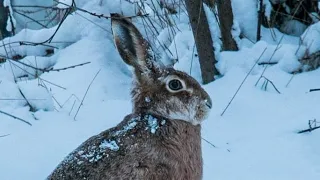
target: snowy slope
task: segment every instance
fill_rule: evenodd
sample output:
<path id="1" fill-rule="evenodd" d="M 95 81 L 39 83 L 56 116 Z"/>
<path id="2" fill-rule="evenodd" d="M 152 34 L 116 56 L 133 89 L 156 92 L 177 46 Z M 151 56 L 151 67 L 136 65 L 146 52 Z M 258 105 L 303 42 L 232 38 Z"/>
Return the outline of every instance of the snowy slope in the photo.
<path id="1" fill-rule="evenodd" d="M 66 19 L 53 41 L 62 43 L 52 44 L 58 47 L 50 57 L 45 56 L 46 47 L 38 46 L 7 46 L 8 55 L 20 54 L 26 56 L 22 62 L 43 68 L 52 67 L 56 69 L 87 62 L 92 62 L 86 65 L 58 72 L 41 73 L 15 62 L 7 62 L 0 65 L 0 110 L 14 115 L 30 122 L 32 126 L 0 113 L 0 135 L 10 135 L 0 138 L 0 180 L 36 180 L 44 179 L 62 159 L 86 139 L 119 123 L 125 115 L 131 112 L 130 92 L 131 82 L 131 72 L 122 61 L 113 44 L 109 20 L 97 18 L 82 12 L 77 11 Z M 320 129 L 310 133 L 296 134 L 300 130 L 308 128 L 308 120 L 320 119 L 319 105 L 320 99 L 320 92 L 308 92 L 313 88 L 320 88 L 320 69 L 294 75 L 292 80 L 291 72 L 300 67 L 297 57 L 301 57 L 307 47 L 313 50 L 320 49 L 317 43 L 311 43 L 320 33 L 319 24 L 315 24 L 300 47 L 298 37 L 284 36 L 275 29 L 276 39 L 271 36 L 269 29 L 263 29 L 261 41 L 255 44 L 246 39 L 239 40 L 240 48 L 239 52 L 224 52 L 217 54 L 219 61 L 217 65 L 223 76 L 204 87 L 213 99 L 213 109 L 210 116 L 202 125 L 204 172 L 204 180 L 218 179 L 223 180 L 315 180 L 320 179 Z M 159 50 L 165 62 L 179 57 L 179 62 L 174 66 L 189 73 L 199 80 L 199 66 L 193 50 L 193 41 L 187 18 L 183 14 L 179 17 L 174 17 L 180 30 L 171 39 L 168 30 L 159 28 L 160 34 L 157 40 L 167 44 L 172 54 Z M 88 1 L 76 1 L 79 7 L 98 13 L 123 12 L 129 16 L 134 14 L 135 9 L 128 1 L 114 0 L 102 0 Z M 4 43 L 25 40 L 25 41 L 40 42 L 51 36 L 56 27 L 49 29 L 35 30 L 23 30 L 14 37 L 5 39 Z M 243 20 L 250 17 L 238 15 L 236 19 L 242 32 L 254 38 L 255 25 Z M 255 85 L 261 74 L 272 81 L 281 94 L 276 91 L 270 83 L 264 88 L 264 78 Z M 249 75 L 227 110 L 221 117 L 221 114 L 249 72 Z M 252 5 L 240 6 L 241 0 L 232 2 L 240 7 L 234 12 L 239 14 Z M 279 64 L 267 66 L 254 65 L 263 52 L 259 62 L 276 62 Z M 29 104 L 35 108 L 35 112 L 31 112 L 20 91 L 30 100 Z M 144 31 L 142 22 L 138 19 L 133 19 L 137 26 Z M 211 32 L 217 28 L 213 21 L 211 25 Z M 0 46 L 0 54 L 5 55 L 5 49 Z M 40 80 L 30 75 L 38 72 Z M 77 110 L 83 100 L 83 104 L 77 115 Z M 190 58 L 195 62 L 191 69 Z M 218 32 L 213 38 L 217 41 Z M 276 46 L 280 40 L 281 47 Z M 17 78 L 26 75 L 30 77 Z"/>

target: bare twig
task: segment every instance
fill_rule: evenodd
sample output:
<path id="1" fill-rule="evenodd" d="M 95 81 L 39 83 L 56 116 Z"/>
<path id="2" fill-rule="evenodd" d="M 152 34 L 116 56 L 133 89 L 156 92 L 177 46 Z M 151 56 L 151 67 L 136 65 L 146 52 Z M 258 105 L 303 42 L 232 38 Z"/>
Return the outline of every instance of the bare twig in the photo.
<path id="1" fill-rule="evenodd" d="M 320 88 L 316 88 L 318 89 L 310 89 L 309 92 L 320 91 Z"/>
<path id="2" fill-rule="evenodd" d="M 100 28 L 107 32 L 111 34 L 111 31 L 98 24 L 91 20 L 87 18 L 79 13 L 75 12 L 75 14 L 79 15 L 80 17 L 86 20 Z"/>
<path id="3" fill-rule="evenodd" d="M 36 111 L 35 107 L 32 106 L 29 101 L 25 96 L 23 92 L 22 91 L 18 85 L 18 89 L 20 93 L 25 100 L 30 109 L 31 112 L 35 112 Z"/>
<path id="4" fill-rule="evenodd" d="M 20 118 L 10 114 L 6 112 L 0 110 L 0 114 L 1 113 L 8 116 L 12 118 L 23 122 L 31 126 L 33 125 L 29 122 Z"/>
<path id="5" fill-rule="evenodd" d="M 9 98 L 0 98 L 0 101 L 25 101 L 25 99 L 21 99 Z M 45 99 L 27 99 L 30 100 L 47 100 Z"/>
<path id="6" fill-rule="evenodd" d="M 215 148 L 217 148 L 214 144 L 202 137 L 200 138 L 210 145 Z"/>
<path id="7" fill-rule="evenodd" d="M 22 62 L 20 61 L 13 61 L 23 65 L 39 71 L 44 72 L 48 72 L 55 71 L 57 72 L 69 69 L 74 68 L 81 66 L 87 65 L 88 64 L 92 62 L 87 62 L 75 65 L 74 65 L 67 67 L 57 69 L 49 68 L 38 68 Z"/>
<path id="8" fill-rule="evenodd" d="M 272 54 L 268 62 L 269 64 L 271 61 L 271 60 L 275 54 L 282 46 L 280 43 L 282 39 L 284 36 L 282 36 L 281 40 L 280 40 Z M 268 66 L 265 66 L 265 67 L 262 72 L 259 78 L 255 84 L 256 87 L 257 85 L 258 84 L 260 80 L 263 76 Z"/>
<path id="9" fill-rule="evenodd" d="M 295 71 L 291 76 L 288 82 L 285 87 L 287 88 L 293 79 L 294 77 L 297 73 Z"/>
<path id="10" fill-rule="evenodd" d="M 61 8 L 50 6 L 46 6 L 32 5 L 12 5 L 13 8 L 35 8 L 50 9 L 57 10 Z"/>
<path id="11" fill-rule="evenodd" d="M 298 134 L 309 132 L 313 131 L 320 128 L 320 126 L 317 126 L 317 123 L 320 123 L 316 121 L 316 119 L 313 120 L 309 120 L 308 123 L 309 128 L 304 130 L 299 131 Z"/>
<path id="12" fill-rule="evenodd" d="M 92 84 L 96 78 L 99 73 L 100 73 L 101 69 L 96 73 L 96 74 L 92 80 L 87 88 L 87 89 L 81 102 L 74 117 L 74 120 L 76 120 L 76 117 L 80 109 L 83 104 L 85 98 Z"/>
<path id="13" fill-rule="evenodd" d="M 279 63 L 277 62 L 262 62 L 258 63 L 258 65 L 274 65 Z"/>
<path id="14" fill-rule="evenodd" d="M 64 107 L 67 102 L 73 97 L 77 98 L 75 99 L 79 101 L 81 100 L 74 94 L 73 94 L 71 95 L 70 95 L 68 99 L 62 104 L 62 107 Z"/>
<path id="15" fill-rule="evenodd" d="M 267 87 L 267 83 L 271 83 L 275 90 L 280 94 L 282 94 L 280 92 L 276 87 L 273 82 L 264 76 L 262 76 L 266 81 L 265 86 L 265 90 Z"/>
<path id="16" fill-rule="evenodd" d="M 6 43 L 0 46 L 1 47 L 5 46 L 6 45 L 18 44 L 18 46 L 25 45 L 32 46 L 36 46 L 40 45 L 56 49 L 57 49 L 59 48 L 48 44 L 45 44 L 49 41 L 45 40 L 47 41 L 36 43 L 37 42 L 22 41 L 17 41 Z"/>
<path id="17" fill-rule="evenodd" d="M 226 107 L 221 114 L 222 117 L 226 111 L 231 104 L 234 99 L 240 90 L 242 86 L 248 77 L 251 72 L 252 72 L 254 68 L 257 64 L 260 59 L 263 55 L 267 49 L 268 48 L 265 48 L 258 59 L 256 61 L 252 67 L 243 80 L 233 96 Z"/>
<path id="18" fill-rule="evenodd" d="M 298 134 L 309 132 L 313 131 L 320 128 L 320 126 L 316 126 L 318 127 L 315 127 L 303 130 L 299 131 Z"/>
<path id="19" fill-rule="evenodd" d="M 0 135 L 0 138 L 5 137 L 10 135 L 11 134 L 6 134 L 4 135 Z"/>
<path id="20" fill-rule="evenodd" d="M 66 88 L 61 86 L 49 81 L 39 77 L 37 77 L 39 79 L 52 85 L 62 89 L 65 90 L 66 90 Z M 11 63 L 11 64 L 20 69 L 24 72 L 28 74 L 29 75 L 33 76 L 34 77 L 35 77 L 37 76 L 27 71 L 21 67 L 13 63 Z"/>
<path id="21" fill-rule="evenodd" d="M 14 12 L 32 21 L 33 22 L 34 22 L 39 25 L 43 27 L 44 28 L 49 28 L 47 26 L 39 22 L 39 21 L 32 18 L 24 14 L 19 12 L 20 11 L 14 10 Z"/>
<path id="22" fill-rule="evenodd" d="M 75 99 L 74 102 L 69 112 L 69 116 L 70 116 L 73 109 L 75 105 L 76 101 Z"/>
<path id="23" fill-rule="evenodd" d="M 99 14 L 91 12 L 81 8 L 76 7 L 74 4 L 70 5 L 67 4 L 57 0 L 53 0 L 58 3 L 66 6 L 70 8 L 73 8 L 80 11 L 91 15 L 99 18 L 103 18 L 107 19 L 111 18 L 111 16 L 107 16 L 103 14 Z M 120 18 L 122 19 L 125 18 L 125 19 L 127 18 L 131 18 L 142 17 L 147 16 L 150 14 L 146 14 L 142 15 L 130 16 L 124 17 L 114 17 L 119 19 Z M 113 16 L 112 18 L 114 18 Z"/>

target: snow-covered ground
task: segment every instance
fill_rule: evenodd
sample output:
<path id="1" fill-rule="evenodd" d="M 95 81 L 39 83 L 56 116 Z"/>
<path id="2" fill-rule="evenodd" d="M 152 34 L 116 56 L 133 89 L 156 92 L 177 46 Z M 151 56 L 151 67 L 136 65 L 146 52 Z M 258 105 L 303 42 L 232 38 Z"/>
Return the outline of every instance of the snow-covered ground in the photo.
<path id="1" fill-rule="evenodd" d="M 119 123 L 125 115 L 131 112 L 130 92 L 131 82 L 131 71 L 123 62 L 114 46 L 110 29 L 110 20 L 97 18 L 79 11 L 76 11 L 66 19 L 53 40 L 53 46 L 57 47 L 51 57 L 45 56 L 47 47 L 39 46 L 19 46 L 15 44 L 0 47 L 0 54 L 11 56 L 15 54 L 26 56 L 21 62 L 40 68 L 52 67 L 57 69 L 87 62 L 92 62 L 86 65 L 57 72 L 42 73 L 13 61 L 0 64 L 0 111 L 7 112 L 33 124 L 30 126 L 16 119 L 0 113 L 0 136 L 9 134 L 0 138 L 0 180 L 36 180 L 44 179 L 66 155 L 88 138 Z M 300 130 L 307 129 L 309 120 L 320 120 L 320 91 L 308 92 L 314 88 L 320 88 L 320 69 L 293 75 L 290 73 L 300 67 L 297 57 L 301 57 L 307 48 L 313 51 L 320 50 L 320 25 L 318 22 L 302 36 L 303 41 L 301 47 L 298 37 L 284 36 L 275 29 L 272 37 L 269 29 L 263 29 L 261 42 L 254 44 L 247 39 L 236 39 L 241 49 L 236 52 L 224 52 L 216 54 L 219 60 L 217 66 L 223 76 L 204 87 L 214 101 L 211 114 L 202 126 L 204 170 L 204 180 L 318 180 L 320 176 L 320 129 L 310 133 L 296 134 Z M 193 51 L 193 40 L 187 17 L 182 13 L 180 17 L 173 16 L 179 29 L 172 39 L 168 29 L 162 29 L 154 46 L 158 47 L 160 42 L 168 46 L 172 54 L 159 50 L 164 62 L 179 58 L 175 67 L 189 73 L 199 80 L 200 76 L 199 65 Z M 105 0 L 79 1 L 76 6 L 98 13 L 108 14 L 113 11 L 130 16 L 135 14 L 135 9 L 130 2 L 118 0 Z M 236 24 L 235 30 L 243 32 L 250 38 L 255 38 L 255 25 L 250 17 L 243 14 L 251 5 L 241 6 L 241 0 L 233 0 Z M 16 36 L 0 41 L 0 45 L 21 40 L 40 43 L 51 36 L 56 27 L 50 29 L 34 30 L 22 30 Z M 145 36 L 143 21 L 137 18 L 133 20 Z M 221 115 L 224 110 L 245 78 L 244 83 L 227 110 Z M 255 65 L 258 59 L 262 62 L 277 62 L 277 65 L 269 66 Z M 265 84 L 264 77 L 255 85 L 261 75 L 270 80 L 280 93 L 275 90 L 271 83 Z M 211 32 L 217 32 L 217 26 L 210 20 Z M 218 33 L 214 34 L 215 46 L 219 46 Z M 21 94 L 25 96 L 35 112 L 30 112 L 29 106 Z M 249 14 L 254 15 L 257 10 L 253 9 Z M 83 104 L 77 115 L 78 108 L 83 100 Z M 190 63 L 193 58 L 192 69 Z M 37 79 L 32 74 L 36 74 Z"/>

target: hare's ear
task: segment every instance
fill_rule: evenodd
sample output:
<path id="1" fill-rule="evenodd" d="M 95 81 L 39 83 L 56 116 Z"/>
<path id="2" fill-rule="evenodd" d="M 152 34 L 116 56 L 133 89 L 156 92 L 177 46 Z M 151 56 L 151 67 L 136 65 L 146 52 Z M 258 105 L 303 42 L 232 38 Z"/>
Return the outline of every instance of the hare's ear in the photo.
<path id="1" fill-rule="evenodd" d="M 150 75 L 150 73 L 154 73 L 157 71 L 158 67 L 157 63 L 155 62 L 153 57 L 151 48 L 148 43 L 143 37 L 136 27 L 127 19 L 118 14 L 111 14 L 111 18 L 112 30 L 115 44 L 118 50 L 120 55 L 125 62 L 126 63 L 134 68 L 135 72 L 138 77 L 144 75 Z"/>

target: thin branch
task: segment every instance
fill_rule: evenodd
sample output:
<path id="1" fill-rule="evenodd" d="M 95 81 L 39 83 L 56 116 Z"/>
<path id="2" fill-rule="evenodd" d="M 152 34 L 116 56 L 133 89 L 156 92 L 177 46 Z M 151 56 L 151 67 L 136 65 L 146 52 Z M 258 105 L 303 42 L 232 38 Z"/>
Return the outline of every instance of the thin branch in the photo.
<path id="1" fill-rule="evenodd" d="M 285 36 L 282 36 L 281 40 L 280 40 L 272 54 L 268 62 L 266 63 L 270 63 L 271 61 L 271 60 L 275 54 L 282 46 L 280 43 L 282 40 L 282 38 Z M 265 67 L 262 72 L 259 78 L 255 84 L 256 87 L 257 85 L 258 84 L 260 80 L 263 76 L 268 66 L 265 66 Z"/>
<path id="2" fill-rule="evenodd" d="M 69 5 L 60 1 L 56 0 L 53 0 L 58 3 L 66 6 L 70 8 L 73 8 L 80 11 L 91 15 L 96 17 L 101 18 L 109 19 L 112 17 L 111 16 L 107 16 L 103 14 L 99 14 L 91 12 L 81 8 L 76 7 L 73 3 L 73 5 Z M 126 18 L 125 19 L 129 18 L 133 18 L 140 17 L 148 16 L 150 14 L 145 14 L 141 15 L 130 16 L 124 17 L 113 17 L 111 18 L 120 19 Z"/>
<path id="3" fill-rule="evenodd" d="M 201 138 L 201 139 L 208 143 L 210 145 L 215 148 L 217 148 L 214 144 L 202 137 Z"/>
<path id="4" fill-rule="evenodd" d="M 262 62 L 258 63 L 258 65 L 274 65 L 279 63 L 277 62 Z"/>
<path id="5" fill-rule="evenodd" d="M 36 8 L 51 9 L 56 10 L 61 9 L 61 8 L 49 6 L 45 6 L 31 5 L 12 5 L 13 8 Z"/>
<path id="6" fill-rule="evenodd" d="M 113 33 L 109 30 L 100 25 L 89 19 L 79 13 L 75 12 L 75 14 L 79 15 L 79 16 L 93 24 L 107 32 L 112 34 Z"/>
<path id="7" fill-rule="evenodd" d="M 0 138 L 5 137 L 10 135 L 11 134 L 6 134 L 4 135 L 0 135 Z"/>
<path id="8" fill-rule="evenodd" d="M 318 89 L 310 89 L 309 92 L 320 91 L 320 88 L 316 88 Z"/>
<path id="9" fill-rule="evenodd" d="M 287 88 L 293 79 L 294 77 L 297 73 L 295 71 L 291 76 L 288 82 L 285 87 Z"/>
<path id="10" fill-rule="evenodd" d="M 298 134 L 305 133 L 306 132 L 310 132 L 320 128 L 320 126 L 317 126 L 317 123 L 320 123 L 316 121 L 316 119 L 312 120 L 309 120 L 308 123 L 309 128 L 304 130 L 299 131 Z"/>
<path id="11" fill-rule="evenodd" d="M 260 59 L 263 55 L 267 49 L 268 48 L 265 48 L 260 56 L 256 61 L 255 63 L 245 77 L 238 88 L 233 96 L 226 107 L 221 114 L 222 117 L 226 111 L 231 104 L 234 99 L 240 90 L 242 86 L 248 77 L 251 72 L 252 72 L 254 68 L 257 64 Z"/>
<path id="12" fill-rule="evenodd" d="M 73 104 L 69 112 L 69 116 L 70 116 L 72 111 L 75 105 L 76 101 L 75 99 L 73 103 Z"/>
<path id="13" fill-rule="evenodd" d="M 76 120 L 76 117 L 81 107 L 82 106 L 86 96 L 92 84 L 100 72 L 102 70 L 100 69 L 96 74 L 92 80 L 87 88 L 87 89 L 81 102 L 74 117 L 74 120 Z"/>
<path id="14" fill-rule="evenodd" d="M 66 88 L 61 86 L 49 81 L 39 77 L 37 77 L 39 79 L 52 85 L 60 88 L 64 90 L 66 90 Z M 27 71 L 21 67 L 16 64 L 12 63 L 11 64 L 13 65 L 29 75 L 33 76 L 34 77 L 35 77 L 37 76 Z"/>
<path id="15" fill-rule="evenodd" d="M 67 70 L 73 68 L 80 67 L 78 66 L 83 66 L 92 62 L 87 62 L 75 65 L 74 65 L 67 67 L 57 69 L 49 68 L 38 68 L 22 62 L 20 61 L 14 61 L 12 62 L 16 62 L 25 66 L 32 68 L 32 69 L 40 71 L 44 73 L 45 72 L 57 71 L 56 72 Z"/>
<path id="16" fill-rule="evenodd" d="M 0 101 L 25 101 L 25 99 L 21 99 L 9 98 L 0 98 Z M 47 100 L 45 99 L 27 99 L 30 100 Z"/>
<path id="17" fill-rule="evenodd" d="M 14 12 L 32 21 L 33 22 L 34 22 L 39 25 L 43 27 L 44 28 L 48 28 L 48 27 L 36 20 L 24 14 L 19 12 L 16 10 L 14 10 Z"/>
<path id="18" fill-rule="evenodd" d="M 50 45 L 44 43 L 48 43 L 46 42 L 47 41 L 38 43 L 26 41 L 13 41 L 15 42 L 3 43 L 3 45 L 0 45 L 0 47 L 6 46 L 7 45 L 18 44 L 19 46 L 23 45 L 36 46 L 40 45 L 56 49 L 57 49 L 59 48 L 54 46 Z"/>
<path id="19" fill-rule="evenodd" d="M 27 124 L 31 126 L 33 125 L 29 122 L 20 118 L 5 112 L 0 110 L 0 114 L 1 113 L 10 117 L 14 119 L 18 120 Z"/>
<path id="20" fill-rule="evenodd" d="M 74 94 L 73 94 L 71 95 L 70 95 L 68 99 L 62 104 L 62 107 L 64 107 L 67 102 L 73 97 L 77 98 L 75 99 L 79 101 L 81 100 Z"/>
<path id="21" fill-rule="evenodd" d="M 311 132 L 315 130 L 320 128 L 320 126 L 316 126 L 316 127 L 311 128 L 299 131 L 298 134 L 309 132 Z"/>
<path id="22" fill-rule="evenodd" d="M 23 92 L 22 91 L 18 85 L 18 89 L 20 93 L 25 100 L 30 109 L 31 112 L 35 112 L 36 111 L 35 107 L 32 106 L 29 101 L 25 96 Z"/>
<path id="23" fill-rule="evenodd" d="M 276 87 L 273 82 L 264 76 L 262 76 L 267 82 L 271 83 L 275 90 L 280 94 L 282 94 L 280 92 Z M 266 84 L 266 86 L 267 86 L 267 85 Z"/>

